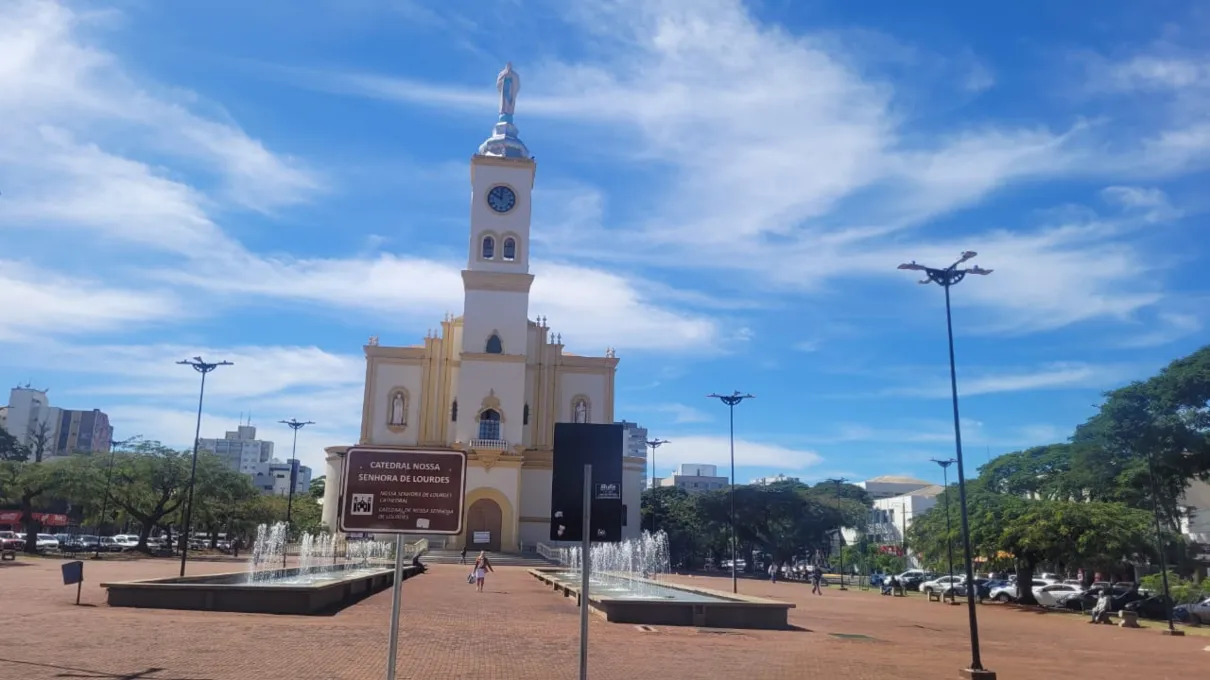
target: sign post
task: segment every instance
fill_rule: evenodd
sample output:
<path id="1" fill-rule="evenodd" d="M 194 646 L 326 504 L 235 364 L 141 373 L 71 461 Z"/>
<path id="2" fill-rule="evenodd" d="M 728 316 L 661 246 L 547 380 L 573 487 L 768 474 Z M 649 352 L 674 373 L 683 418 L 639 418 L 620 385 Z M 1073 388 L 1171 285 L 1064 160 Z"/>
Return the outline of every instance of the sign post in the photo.
<path id="1" fill-rule="evenodd" d="M 83 571 L 84 563 L 81 561 L 74 561 L 65 563 L 61 566 L 64 585 L 68 585 L 77 584 L 76 606 L 80 605 L 80 601 L 83 579 Z"/>
<path id="2" fill-rule="evenodd" d="M 346 452 L 339 511 L 339 525 L 342 532 L 363 532 L 379 534 L 396 534 L 395 563 L 387 670 L 387 680 L 395 680 L 398 643 L 401 586 L 404 568 L 404 534 L 437 535 L 456 535 L 462 532 L 466 474 L 466 453 L 459 451 L 437 451 L 407 450 L 367 447 L 353 447 Z"/>
<path id="3" fill-rule="evenodd" d="M 587 680 L 589 621 L 589 597 L 591 562 L 591 533 L 585 529 L 582 533 L 581 548 L 581 562 L 582 568 L 580 606 L 580 667 L 579 676 L 580 680 Z M 590 463 L 584 466 L 584 474 L 583 527 L 591 527 L 592 501 L 592 473 L 593 467 Z"/>

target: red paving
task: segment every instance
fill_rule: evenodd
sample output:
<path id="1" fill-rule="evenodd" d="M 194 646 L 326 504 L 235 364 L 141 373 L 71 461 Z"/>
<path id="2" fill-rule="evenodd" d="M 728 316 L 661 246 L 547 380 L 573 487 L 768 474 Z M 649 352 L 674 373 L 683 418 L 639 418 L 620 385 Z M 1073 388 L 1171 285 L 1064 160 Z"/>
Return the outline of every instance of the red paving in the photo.
<path id="1" fill-rule="evenodd" d="M 0 646 L 0 680 L 31 680 L 71 677 L 160 680 L 378 680 L 384 677 L 390 606 L 389 590 L 328 617 L 298 617 L 107 608 L 99 582 L 175 575 L 177 563 L 155 560 L 87 564 L 82 607 L 74 607 L 75 588 L 62 586 L 58 560 L 32 560 L 27 566 L 0 566 L 0 609 L 4 623 Z M 907 680 L 957 677 L 958 668 L 969 660 L 965 608 L 830 588 L 815 598 L 803 584 L 741 580 L 741 593 L 781 598 L 798 604 L 790 619 L 801 631 L 709 631 L 661 626 L 655 633 L 591 618 L 590 677 L 596 680 L 672 680 L 798 678 Z M 488 592 L 479 595 L 465 581 L 465 567 L 434 565 L 429 574 L 405 582 L 398 679 L 563 680 L 577 677 L 578 613 L 573 603 L 544 588 L 523 569 L 502 568 L 488 578 Z M 979 609 L 985 664 L 1005 679 L 1141 677 L 1151 680 L 1203 677 L 1210 661 L 1208 637 L 1167 638 L 1154 631 L 1088 625 L 1075 617 L 1037 614 L 989 604 Z M 730 591 L 729 578 L 671 577 L 711 588 Z M 189 573 L 232 571 L 239 565 L 196 563 Z M 834 633 L 866 635 L 868 640 L 840 639 Z"/>

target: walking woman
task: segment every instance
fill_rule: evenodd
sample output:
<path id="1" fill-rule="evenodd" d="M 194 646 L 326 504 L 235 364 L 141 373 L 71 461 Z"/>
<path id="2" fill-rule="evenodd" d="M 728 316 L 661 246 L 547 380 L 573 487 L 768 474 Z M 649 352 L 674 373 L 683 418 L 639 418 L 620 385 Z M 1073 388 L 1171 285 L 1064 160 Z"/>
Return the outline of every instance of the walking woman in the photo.
<path id="1" fill-rule="evenodd" d="M 473 573 L 475 580 L 477 592 L 483 592 L 486 574 L 490 571 L 494 572 L 485 551 L 479 554 L 474 564 Z"/>

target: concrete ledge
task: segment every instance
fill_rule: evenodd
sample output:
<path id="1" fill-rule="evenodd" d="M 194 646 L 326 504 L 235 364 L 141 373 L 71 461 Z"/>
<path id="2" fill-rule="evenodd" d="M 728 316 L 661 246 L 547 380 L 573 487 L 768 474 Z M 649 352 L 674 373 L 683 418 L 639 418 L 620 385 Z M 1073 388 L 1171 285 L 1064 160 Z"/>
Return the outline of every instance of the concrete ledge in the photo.
<path id="1" fill-rule="evenodd" d="M 107 592 L 108 606 L 124 607 L 301 615 L 308 615 L 332 613 L 392 586 L 394 579 L 394 569 L 384 568 L 363 574 L 315 584 L 283 585 L 267 585 L 247 582 L 248 572 L 242 572 L 100 584 Z M 273 570 L 275 578 L 297 576 L 302 570 L 298 568 Z M 419 573 L 418 569 L 409 566 L 404 569 L 404 580 Z"/>
<path id="2" fill-rule="evenodd" d="M 796 605 L 761 598 L 720 592 L 707 589 L 635 578 L 631 580 L 658 584 L 662 587 L 712 597 L 715 601 L 642 600 L 588 596 L 590 610 L 610 622 L 644 625 L 686 626 L 715 628 L 766 629 L 775 630 L 789 628 L 788 611 Z M 566 597 L 575 597 L 579 604 L 581 597 L 577 587 L 558 582 L 549 574 L 557 569 L 531 569 L 529 573 Z"/>

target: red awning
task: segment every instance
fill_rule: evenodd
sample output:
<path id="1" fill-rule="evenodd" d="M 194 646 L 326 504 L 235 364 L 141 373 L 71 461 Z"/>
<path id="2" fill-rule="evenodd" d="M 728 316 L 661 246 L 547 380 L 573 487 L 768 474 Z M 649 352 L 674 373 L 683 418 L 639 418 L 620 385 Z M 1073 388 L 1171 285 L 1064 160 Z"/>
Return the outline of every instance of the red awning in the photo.
<path id="1" fill-rule="evenodd" d="M 31 517 L 36 521 L 47 526 L 66 526 L 70 523 L 67 515 L 62 514 L 42 513 L 34 512 Z M 0 524 L 12 524 L 21 523 L 22 519 L 22 511 L 0 511 Z"/>

